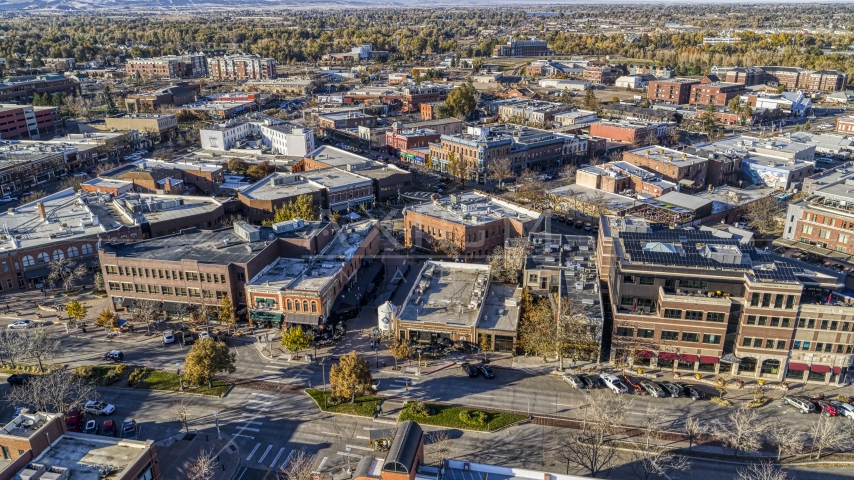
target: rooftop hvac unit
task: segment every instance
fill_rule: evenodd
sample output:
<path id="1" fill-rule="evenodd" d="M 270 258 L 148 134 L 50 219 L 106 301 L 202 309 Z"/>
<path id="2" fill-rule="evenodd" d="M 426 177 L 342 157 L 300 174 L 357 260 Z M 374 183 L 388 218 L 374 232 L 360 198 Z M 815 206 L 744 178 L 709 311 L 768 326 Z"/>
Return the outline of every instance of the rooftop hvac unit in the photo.
<path id="1" fill-rule="evenodd" d="M 301 180 L 301 176 L 294 174 L 288 174 L 286 175 L 280 175 L 275 177 L 271 179 L 271 186 L 279 186 L 291 184 L 295 183 Z"/>
<path id="2" fill-rule="evenodd" d="M 295 231 L 303 227 L 304 223 L 303 219 L 297 218 L 287 221 L 279 222 L 272 225 L 272 227 L 276 233 L 285 233 Z"/>
<path id="3" fill-rule="evenodd" d="M 234 231 L 237 236 L 246 241 L 251 242 L 260 241 L 260 230 L 244 221 L 234 222 Z"/>
<path id="4" fill-rule="evenodd" d="M 508 297 L 506 297 L 505 300 L 504 305 L 507 307 L 519 307 L 520 305 L 520 300 L 516 298 Z"/>
<path id="5" fill-rule="evenodd" d="M 584 286 L 584 282 L 578 281 L 576 282 L 575 283 L 575 289 L 578 290 L 583 290 Z"/>

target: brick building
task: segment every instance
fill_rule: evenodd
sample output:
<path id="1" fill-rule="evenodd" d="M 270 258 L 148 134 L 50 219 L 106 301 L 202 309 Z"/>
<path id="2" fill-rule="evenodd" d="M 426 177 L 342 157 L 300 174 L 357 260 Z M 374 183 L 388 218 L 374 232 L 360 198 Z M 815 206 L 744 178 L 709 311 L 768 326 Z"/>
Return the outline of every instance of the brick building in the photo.
<path id="1" fill-rule="evenodd" d="M 532 37 L 528 40 L 514 41 L 508 41 L 506 45 L 496 45 L 493 50 L 493 57 L 520 57 L 543 56 L 549 56 L 554 54 L 554 51 L 548 48 L 548 42 L 536 39 L 536 37 Z"/>
<path id="2" fill-rule="evenodd" d="M 150 92 L 137 94 L 131 94 L 125 97 L 125 102 L 126 108 L 129 113 L 152 113 L 157 111 L 162 108 L 176 107 L 195 102 L 200 88 L 199 84 L 195 83 L 180 82 L 176 85 Z"/>
<path id="3" fill-rule="evenodd" d="M 413 176 L 412 172 L 358 155 L 335 147 L 324 145 L 313 151 L 291 169 L 294 173 L 331 168 L 335 168 L 347 172 L 356 173 L 360 176 L 371 179 L 373 183 L 373 191 L 377 200 L 382 201 L 397 197 L 401 193 L 412 191 Z"/>
<path id="4" fill-rule="evenodd" d="M 848 74 L 837 70 L 823 70 L 815 71 L 797 67 L 771 66 L 761 66 L 757 67 L 740 67 L 729 69 L 726 73 L 725 78 L 727 82 L 739 83 L 746 86 L 767 84 L 782 86 L 790 90 L 833 91 L 843 91 L 847 88 Z"/>
<path id="5" fill-rule="evenodd" d="M 133 183 L 133 190 L 138 193 L 157 193 L 176 194 L 195 193 L 208 195 L 217 192 L 219 187 L 224 182 L 224 172 L 222 164 L 195 162 L 170 162 L 142 159 L 115 168 L 99 174 L 100 178 L 127 181 Z"/>
<path id="6" fill-rule="evenodd" d="M 60 74 L 51 74 L 47 75 L 33 75 L 13 77 L 8 77 L 0 80 L 0 102 L 16 102 L 20 104 L 27 104 L 32 102 L 33 97 L 37 94 L 52 94 L 61 93 L 67 95 L 76 95 L 80 93 L 80 85 L 75 81 Z"/>
<path id="7" fill-rule="evenodd" d="M 854 133 L 854 117 L 848 116 L 837 118 L 836 131 L 842 133 Z"/>
<path id="8" fill-rule="evenodd" d="M 525 236 L 532 231 L 539 229 L 542 215 L 538 212 L 524 208 L 490 196 L 474 192 L 459 194 L 409 207 L 404 212 L 405 244 L 432 250 L 434 243 L 444 241 L 451 242 L 459 248 L 463 257 L 470 260 L 481 259 L 506 240 L 514 237 Z"/>
<path id="9" fill-rule="evenodd" d="M 105 117 L 105 126 L 107 129 L 124 131 L 135 130 L 139 132 L 148 132 L 156 135 L 153 139 L 154 142 L 167 140 L 173 136 L 177 130 L 178 126 L 177 117 L 173 114 L 137 113 L 139 114 L 115 115 L 109 115 Z"/>
<path id="10" fill-rule="evenodd" d="M 594 136 L 604 138 L 611 141 L 622 142 L 634 145 L 653 145 L 665 140 L 674 133 L 677 127 L 677 123 L 662 123 L 630 122 L 625 121 L 621 122 L 598 122 L 590 124 L 590 134 Z"/>
<path id="11" fill-rule="evenodd" d="M 616 81 L 624 72 L 620 68 L 609 66 L 589 66 L 584 69 L 581 79 L 595 85 L 614 85 Z"/>
<path id="12" fill-rule="evenodd" d="M 255 55 L 227 55 L 221 57 L 207 58 L 207 65 L 208 73 L 213 80 L 236 81 L 254 79 L 273 79 L 276 75 L 276 61 L 271 58 L 265 58 Z"/>
<path id="13" fill-rule="evenodd" d="M 63 131 L 60 112 L 58 107 L 36 107 L 27 105 L 5 104 L 0 104 L 0 140 L 38 139 L 45 137 L 49 138 Z"/>
<path id="14" fill-rule="evenodd" d="M 420 118 L 423 120 L 432 120 L 438 117 L 438 108 L 445 103 L 443 102 L 428 102 L 420 104 Z"/>
<path id="15" fill-rule="evenodd" d="M 434 130 L 428 129 L 405 129 L 403 124 L 399 122 L 395 122 L 392 127 L 392 131 L 386 132 L 386 144 L 391 154 L 395 154 L 395 151 L 426 147 L 431 143 L 438 141 L 440 138 L 440 134 Z"/>
<path id="16" fill-rule="evenodd" d="M 843 288 L 838 279 L 743 243 L 734 238 L 723 238 L 706 231 L 673 229 L 635 217 L 601 217 L 597 266 L 601 278 L 607 278 L 614 320 L 611 360 L 684 372 L 716 374 L 725 372 L 739 378 L 837 383 L 849 368 L 854 339 L 850 323 L 844 321 L 854 308 L 838 301 L 833 293 Z"/>
<path id="17" fill-rule="evenodd" d="M 686 78 L 673 78 L 673 79 L 650 81 L 647 86 L 647 98 L 651 101 L 677 105 L 688 104 L 691 97 L 691 92 L 692 86 L 700 83 L 699 80 Z"/>
<path id="18" fill-rule="evenodd" d="M 683 188 L 703 188 L 706 183 L 708 160 L 697 156 L 666 148 L 655 146 L 649 146 L 623 152 L 622 160 L 636 166 L 643 167 L 651 172 L 661 174 L 663 179 L 678 184 Z"/>
<path id="19" fill-rule="evenodd" d="M 690 91 L 689 105 L 708 105 L 710 102 L 717 107 L 723 108 L 726 107 L 730 99 L 741 96 L 747 92 L 743 84 L 733 83 L 721 82 L 709 77 L 704 77 L 699 84 L 692 85 Z"/>
<path id="20" fill-rule="evenodd" d="M 316 115 L 318 127 L 322 129 L 354 129 L 360 126 L 372 127 L 376 127 L 377 117 L 365 114 L 360 111 L 343 111 Z"/>
<path id="21" fill-rule="evenodd" d="M 847 179 L 842 182 L 833 184 L 813 190 L 810 197 L 792 202 L 788 206 L 783 238 L 800 243 L 806 249 L 813 245 L 826 250 L 825 255 L 835 252 L 847 255 L 854 255 L 854 215 L 847 206 L 854 198 L 851 192 L 854 185 L 854 180 Z"/>
<path id="22" fill-rule="evenodd" d="M 676 190 L 676 184 L 662 179 L 660 174 L 655 174 L 627 162 L 619 161 L 595 166 L 585 167 L 578 170 L 576 174 L 576 184 L 613 194 L 620 194 L 627 191 L 631 191 L 639 195 L 657 197 Z"/>
<path id="23" fill-rule="evenodd" d="M 426 103 L 432 103 L 444 101 L 452 88 L 444 85 L 422 84 L 423 85 L 410 86 L 403 88 L 401 99 L 402 102 L 401 111 L 406 113 L 413 112 L 420 112 L 420 105 Z"/>

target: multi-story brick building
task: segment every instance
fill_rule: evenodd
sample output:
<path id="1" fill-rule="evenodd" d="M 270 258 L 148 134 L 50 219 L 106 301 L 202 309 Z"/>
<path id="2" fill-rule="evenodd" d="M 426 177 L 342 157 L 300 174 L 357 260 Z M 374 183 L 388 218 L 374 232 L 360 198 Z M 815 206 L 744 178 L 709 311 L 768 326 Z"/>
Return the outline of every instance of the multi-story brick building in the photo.
<path id="1" fill-rule="evenodd" d="M 493 57 L 520 57 L 543 56 L 549 56 L 554 54 L 554 51 L 548 48 L 548 42 L 541 40 L 537 40 L 535 36 L 528 40 L 516 41 L 510 41 L 505 45 L 496 45 L 493 50 Z"/>
<path id="2" fill-rule="evenodd" d="M 658 146 L 649 146 L 623 152 L 622 160 L 636 166 L 643 167 L 652 172 L 661 174 L 664 179 L 678 184 L 684 188 L 704 188 L 706 181 L 708 160 L 694 155 Z"/>
<path id="3" fill-rule="evenodd" d="M 634 217 L 602 217 L 599 238 L 598 265 L 600 278 L 607 279 L 613 317 L 612 360 L 685 372 L 714 375 L 723 372 L 742 378 L 761 378 L 771 380 L 838 382 L 851 365 L 854 336 L 849 319 L 854 307 L 842 304 L 833 294 L 843 286 L 837 277 L 811 269 L 743 243 L 734 238 L 721 238 L 708 231 L 672 229 Z"/>
<path id="4" fill-rule="evenodd" d="M 80 88 L 77 82 L 63 75 L 53 74 L 47 75 L 33 75 L 14 77 L 8 77 L 0 80 L 0 102 L 16 102 L 20 104 L 26 104 L 31 103 L 36 94 L 54 94 L 61 93 L 67 95 L 76 95 L 80 93 Z"/>
<path id="5" fill-rule="evenodd" d="M 446 99 L 451 88 L 445 85 L 426 84 L 411 86 L 403 88 L 401 99 L 402 103 L 401 112 L 420 112 L 420 106 L 424 103 L 430 103 L 442 101 Z"/>
<path id="6" fill-rule="evenodd" d="M 854 117 L 850 116 L 845 116 L 837 119 L 836 127 L 836 131 L 842 133 L 854 133 Z"/>
<path id="7" fill-rule="evenodd" d="M 404 125 L 399 122 L 395 122 L 392 127 L 392 131 L 386 132 L 386 145 L 392 155 L 396 151 L 417 148 L 428 147 L 429 143 L 437 142 L 440 138 L 440 134 L 434 130 L 428 129 L 405 129 Z"/>
<path id="8" fill-rule="evenodd" d="M 224 179 L 223 164 L 195 162 L 167 162 L 143 159 L 114 168 L 98 175 L 102 178 L 127 181 L 133 183 L 133 190 L 138 193 L 156 193 L 175 194 L 196 193 L 208 195 L 217 192 Z"/>
<path id="9" fill-rule="evenodd" d="M 766 79 L 766 72 L 760 67 L 750 66 L 748 67 L 737 67 L 727 70 L 724 77 L 725 81 L 729 83 L 738 83 L 746 86 L 761 85 L 765 83 Z"/>
<path id="10" fill-rule="evenodd" d="M 254 79 L 273 79 L 276 75 L 276 61 L 271 58 L 265 58 L 255 55 L 226 55 L 226 56 L 210 58 L 207 59 L 207 68 L 209 76 L 215 80 L 236 81 Z"/>
<path id="11" fill-rule="evenodd" d="M 739 83 L 746 86 L 766 84 L 779 85 L 791 90 L 799 89 L 817 91 L 842 91 L 846 89 L 848 74 L 837 70 L 824 70 L 814 71 L 798 67 L 770 66 L 759 66 L 755 67 L 738 67 L 727 70 L 725 78 L 727 82 Z"/>
<path id="12" fill-rule="evenodd" d="M 8 140 L 31 139 L 35 140 L 44 137 L 51 137 L 62 131 L 62 119 L 58 107 L 44 107 L 10 104 L 0 104 L 0 139 Z"/>
<path id="13" fill-rule="evenodd" d="M 726 107 L 730 99 L 740 96 L 746 92 L 744 85 L 736 83 L 731 83 L 716 81 L 708 77 L 704 77 L 699 84 L 695 84 L 691 86 L 690 93 L 689 104 L 694 105 L 708 105 L 710 102 L 717 107 Z"/>
<path id="14" fill-rule="evenodd" d="M 335 168 L 371 179 L 373 183 L 373 191 L 377 200 L 383 201 L 395 198 L 400 194 L 412 191 L 413 176 L 412 172 L 378 161 L 373 161 L 367 158 L 336 147 L 324 145 L 311 152 L 297 164 L 292 167 L 292 172 L 297 173 L 312 170 Z"/>
<path id="15" fill-rule="evenodd" d="M 152 113 L 157 111 L 161 108 L 176 107 L 191 103 L 196 101 L 200 87 L 198 83 L 179 82 L 172 86 L 150 92 L 128 95 L 125 99 L 126 110 L 130 113 Z"/>
<path id="16" fill-rule="evenodd" d="M 657 197 L 676 190 L 676 184 L 662 179 L 660 174 L 656 174 L 626 162 L 620 161 L 595 166 L 583 167 L 576 172 L 576 184 L 613 194 L 619 194 L 630 190 L 636 194 L 652 197 Z"/>
<path id="17" fill-rule="evenodd" d="M 365 114 L 360 111 L 343 111 L 339 112 L 320 114 L 316 115 L 318 127 L 322 129 L 354 129 L 360 126 L 372 127 L 376 127 L 376 123 L 377 117 Z"/>
<path id="18" fill-rule="evenodd" d="M 460 255 L 470 260 L 481 259 L 508 239 L 526 235 L 539 229 L 543 214 L 507 202 L 494 197 L 474 192 L 467 192 L 405 208 L 404 225 L 407 245 L 430 249 L 438 243 L 449 242 L 458 247 Z"/>
<path id="19" fill-rule="evenodd" d="M 804 248 L 814 245 L 832 252 L 837 252 L 847 255 L 854 255 L 854 214 L 848 209 L 847 205 L 854 200 L 854 196 L 851 192 L 854 185 L 854 180 L 848 179 L 840 183 L 836 183 L 813 190 L 810 197 L 789 203 L 786 215 L 786 223 L 783 234 L 783 238 L 793 241 L 803 243 Z"/>
<path id="20" fill-rule="evenodd" d="M 170 56 L 171 57 L 151 58 L 137 58 L 126 61 L 126 72 L 128 76 L 138 75 L 144 79 L 175 79 L 184 77 L 186 64 L 178 57 Z"/>
<path id="21" fill-rule="evenodd" d="M 624 72 L 619 68 L 605 65 L 607 66 L 589 66 L 585 68 L 581 79 L 595 85 L 614 85 L 616 81 Z"/>
<path id="22" fill-rule="evenodd" d="M 604 138 L 611 141 L 628 143 L 632 145 L 654 145 L 665 140 L 675 132 L 677 124 L 672 122 L 662 123 L 620 121 L 622 122 L 597 122 L 590 125 L 590 134 L 594 136 Z"/>
<path id="23" fill-rule="evenodd" d="M 647 98 L 651 101 L 677 105 L 688 104 L 691 97 L 691 90 L 692 86 L 699 84 L 699 80 L 686 78 L 673 78 L 665 80 L 650 81 L 647 86 Z"/>
<path id="24" fill-rule="evenodd" d="M 576 108 L 572 105 L 555 102 L 537 101 L 532 100 L 505 104 L 498 108 L 498 112 L 503 121 L 519 124 L 529 124 L 544 127 L 550 127 L 555 115 L 562 112 L 572 111 Z"/>
<path id="25" fill-rule="evenodd" d="M 780 138 L 766 139 L 744 136 L 735 136 L 702 145 L 699 148 L 708 152 L 730 152 L 727 156 L 738 156 L 741 160 L 741 171 L 753 180 L 754 184 L 785 190 L 800 188 L 800 183 L 813 173 L 815 166 L 814 162 L 816 146 Z M 709 183 L 713 183 L 717 177 L 707 177 Z"/>
<path id="26" fill-rule="evenodd" d="M 105 125 L 107 129 L 125 131 L 134 130 L 152 135 L 152 141 L 154 142 L 167 140 L 173 136 L 177 130 L 178 126 L 177 117 L 173 114 L 166 114 L 140 113 L 139 114 L 115 115 L 109 115 L 105 117 Z"/>

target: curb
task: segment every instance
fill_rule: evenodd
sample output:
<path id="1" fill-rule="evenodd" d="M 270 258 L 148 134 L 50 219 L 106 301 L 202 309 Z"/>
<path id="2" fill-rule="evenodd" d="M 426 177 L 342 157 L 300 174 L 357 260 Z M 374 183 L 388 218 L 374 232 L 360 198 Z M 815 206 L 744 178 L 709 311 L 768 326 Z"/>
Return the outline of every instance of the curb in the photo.
<path id="1" fill-rule="evenodd" d="M 454 366 L 457 365 L 457 362 L 451 362 L 451 363 L 431 371 L 427 372 L 423 372 L 420 374 L 425 375 L 429 375 L 446 369 Z"/>

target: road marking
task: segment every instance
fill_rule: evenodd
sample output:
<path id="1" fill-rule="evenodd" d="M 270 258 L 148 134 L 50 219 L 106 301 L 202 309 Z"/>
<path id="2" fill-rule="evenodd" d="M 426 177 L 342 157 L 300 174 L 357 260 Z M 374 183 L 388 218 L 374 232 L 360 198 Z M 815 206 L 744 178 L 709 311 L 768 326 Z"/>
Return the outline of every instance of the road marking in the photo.
<path id="1" fill-rule="evenodd" d="M 328 459 L 328 457 L 324 457 L 321 461 L 317 468 L 317 471 L 320 471 L 321 469 L 325 464 Z M 313 458 L 316 456 L 314 455 L 311 457 Z"/>
<path id="2" fill-rule="evenodd" d="M 252 399 L 245 400 L 252 404 L 256 404 L 271 405 L 271 402 L 269 401 L 256 400 Z"/>
<path id="3" fill-rule="evenodd" d="M 343 456 L 354 457 L 360 459 L 364 457 L 361 455 L 346 452 L 337 452 L 337 455 Z"/>
<path id="4" fill-rule="evenodd" d="M 246 461 L 249 461 L 258 449 L 260 447 L 261 443 L 258 443 L 252 450 L 251 452 L 246 459 Z"/>
<path id="5" fill-rule="evenodd" d="M 350 445 L 346 445 L 347 448 L 362 450 L 371 451 L 374 449 L 370 448 L 361 446 Z"/>
<path id="6" fill-rule="evenodd" d="M 285 367 L 274 365 L 267 365 L 263 368 L 267 368 L 280 369 L 280 370 Z"/>
<path id="7" fill-rule="evenodd" d="M 361 439 L 368 439 L 369 441 L 370 437 L 364 436 L 357 436 L 354 438 Z"/>
<path id="8" fill-rule="evenodd" d="M 253 440 L 255 439 L 253 438 L 255 437 L 246 435 L 238 434 L 234 434 L 233 437 L 242 437 L 247 438 Z"/>
<path id="9" fill-rule="evenodd" d="M 295 450 L 291 450 L 289 454 L 283 462 L 280 467 L 280 469 L 284 469 L 289 463 L 295 452 Z"/>
<path id="10" fill-rule="evenodd" d="M 248 425 L 250 424 L 259 425 L 263 425 L 263 422 L 249 421 L 242 421 L 242 423 L 244 423 Z"/>
<path id="11" fill-rule="evenodd" d="M 244 468 L 240 475 L 237 479 L 237 480 L 241 480 L 243 476 L 246 472 L 248 469 L 249 468 Z"/>
<path id="12" fill-rule="evenodd" d="M 273 447 L 272 445 L 268 445 L 268 446 L 263 455 L 259 458 L 258 463 L 262 463 L 270 451 Z"/>
<path id="13" fill-rule="evenodd" d="M 577 405 L 564 404 L 556 403 L 552 402 L 551 404 L 553 405 L 560 406 L 573 407 Z"/>
<path id="14" fill-rule="evenodd" d="M 373 419 L 373 422 L 377 423 L 386 424 L 396 425 L 397 423 L 398 422 L 387 420 Z"/>
<path id="15" fill-rule="evenodd" d="M 256 433 L 260 432 L 260 429 L 245 427 L 239 427 L 239 430 L 242 431 L 251 431 Z"/>
<path id="16" fill-rule="evenodd" d="M 278 374 L 276 375 L 283 373 L 279 371 L 265 370 L 263 370 L 262 373 L 267 374 Z"/>
<path id="17" fill-rule="evenodd" d="M 340 434 L 339 433 L 325 432 L 320 432 L 323 434 L 335 436 L 340 436 Z"/>
<path id="18" fill-rule="evenodd" d="M 270 408 L 266 406 L 252 405 L 246 405 L 245 407 L 246 409 L 264 411 L 270 410 Z"/>
<path id="19" fill-rule="evenodd" d="M 245 417 L 247 416 L 255 418 L 261 417 L 265 417 L 262 415 L 250 413 L 242 413 L 241 416 Z"/>
<path id="20" fill-rule="evenodd" d="M 275 398 L 275 395 L 266 394 L 260 393 L 252 393 L 251 396 L 257 396 L 269 398 Z"/>
<path id="21" fill-rule="evenodd" d="M 270 469 L 274 468 L 285 449 L 283 446 L 278 452 L 278 453 L 273 460 L 270 465 Z"/>

